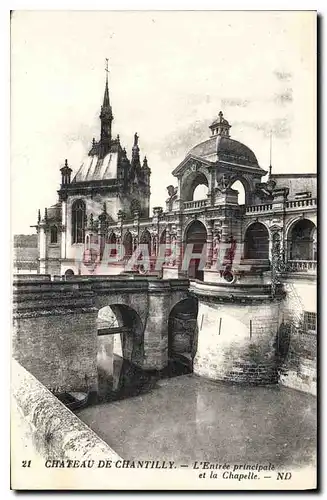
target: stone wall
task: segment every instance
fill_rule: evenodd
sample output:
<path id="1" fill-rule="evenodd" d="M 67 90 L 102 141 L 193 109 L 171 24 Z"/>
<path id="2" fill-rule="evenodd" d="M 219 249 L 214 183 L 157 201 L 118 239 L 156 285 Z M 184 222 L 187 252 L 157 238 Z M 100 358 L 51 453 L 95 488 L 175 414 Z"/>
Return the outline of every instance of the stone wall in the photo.
<path id="1" fill-rule="evenodd" d="M 88 427 L 82 422 L 55 397 L 34 377 L 18 363 L 13 359 L 12 364 L 11 393 L 12 397 L 11 408 L 11 421 L 12 425 L 11 444 L 11 484 L 14 489 L 21 489 L 28 488 L 28 481 L 32 481 L 31 488 L 42 487 L 42 483 L 49 484 L 54 469 L 49 469 L 44 466 L 46 459 L 93 460 L 116 460 L 121 458 Z M 30 460 L 35 469 L 43 471 L 42 477 L 37 477 L 33 474 L 23 474 L 30 469 L 22 468 L 22 459 Z M 64 478 L 62 474 L 60 487 L 65 489 Z"/>
<path id="2" fill-rule="evenodd" d="M 221 380 L 238 383 L 255 384 L 264 384 L 278 383 L 278 374 L 276 362 L 276 341 L 281 319 L 281 301 L 260 301 L 249 303 L 235 303 L 229 302 L 221 303 L 209 302 L 199 298 L 198 329 L 198 344 L 197 351 L 194 361 L 194 373 L 215 380 Z"/>
<path id="3" fill-rule="evenodd" d="M 95 324 L 96 313 L 75 314 L 71 313 L 46 316 L 38 316 L 27 318 L 15 318 L 12 340 L 12 352 L 14 357 L 28 370 L 49 389 L 70 390 L 97 391 L 97 369 L 96 365 L 97 347 L 97 332 Z"/>
<path id="4" fill-rule="evenodd" d="M 282 384 L 288 387 L 315 395 L 317 394 L 317 336 L 305 333 L 297 333 L 293 332 L 291 335 L 288 354 L 282 369 L 280 380 Z"/>
<path id="5" fill-rule="evenodd" d="M 97 311 L 93 303 L 93 295 L 86 283 L 81 291 L 76 285 L 64 282 L 28 281 L 16 282 L 13 300 L 13 317 L 12 355 L 28 370 L 49 389 L 97 391 L 97 368 L 96 364 L 97 348 L 97 332 L 96 323 Z"/>
<path id="6" fill-rule="evenodd" d="M 315 277 L 291 276 L 284 276 L 285 282 L 285 287 L 287 294 L 287 298 L 283 314 L 285 323 L 289 328 L 289 346 L 284 365 L 282 369 L 280 380 L 282 384 L 288 387 L 310 393 L 316 395 L 317 375 L 317 334 L 307 332 L 303 320 L 303 316 L 304 312 L 317 312 L 317 293 Z"/>

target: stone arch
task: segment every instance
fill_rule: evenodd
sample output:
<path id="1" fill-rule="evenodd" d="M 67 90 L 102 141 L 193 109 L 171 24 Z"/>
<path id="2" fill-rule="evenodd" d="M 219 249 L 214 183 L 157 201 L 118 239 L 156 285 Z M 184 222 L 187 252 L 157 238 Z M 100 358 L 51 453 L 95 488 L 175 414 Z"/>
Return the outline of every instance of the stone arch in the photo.
<path id="1" fill-rule="evenodd" d="M 210 185 L 210 178 L 208 172 L 204 171 L 206 170 L 201 168 L 193 172 L 189 172 L 184 175 L 182 179 L 181 184 L 180 196 L 183 201 L 192 201 L 194 196 L 195 191 L 198 186 L 202 185 L 206 186 L 209 191 Z"/>
<path id="2" fill-rule="evenodd" d="M 159 243 L 162 244 L 166 244 L 167 236 L 167 228 L 164 228 L 160 234 L 159 239 Z"/>
<path id="3" fill-rule="evenodd" d="M 110 325 L 115 327 L 122 328 L 122 332 L 120 333 L 122 353 L 122 357 L 127 360 L 136 365 L 142 365 L 144 357 L 144 322 L 136 308 L 132 308 L 126 301 L 121 300 L 117 297 L 107 298 L 110 300 L 105 300 L 97 301 L 98 315 L 104 308 L 110 308 L 115 318 L 115 324 Z M 107 326 L 110 327 L 109 323 Z"/>
<path id="4" fill-rule="evenodd" d="M 252 260 L 265 260 L 269 259 L 269 232 L 267 228 L 263 223 L 259 222 L 254 222 L 248 226 L 245 232 L 244 239 L 244 258 Z"/>
<path id="5" fill-rule="evenodd" d="M 65 277 L 70 277 L 75 275 L 74 271 L 71 269 L 67 269 L 65 272 Z"/>
<path id="6" fill-rule="evenodd" d="M 208 230 L 205 224 L 202 220 L 196 219 L 189 223 L 186 227 L 184 231 L 183 246 L 183 256 L 188 244 L 193 244 L 193 253 L 202 254 L 203 248 L 207 241 Z M 197 279 L 203 281 L 203 269 L 199 269 L 200 262 L 200 258 L 195 258 L 190 261 L 187 273 L 190 278 Z"/>
<path id="7" fill-rule="evenodd" d="M 235 183 L 239 183 L 242 185 L 244 192 L 244 203 L 246 205 L 250 205 L 252 202 L 252 193 L 253 189 L 251 184 L 247 178 L 241 175 L 235 175 L 231 177 L 230 182 L 230 186 L 232 189 L 236 189 L 233 187 Z M 237 204 L 242 204 L 239 199 Z"/>
<path id="8" fill-rule="evenodd" d="M 317 229 L 315 224 L 310 219 L 304 218 L 299 218 L 295 220 L 288 226 L 286 235 L 287 247 L 288 260 L 316 260 L 317 256 Z"/>
<path id="9" fill-rule="evenodd" d="M 108 234 L 107 241 L 110 244 L 116 244 L 117 242 L 117 237 L 114 231 L 112 231 Z"/>

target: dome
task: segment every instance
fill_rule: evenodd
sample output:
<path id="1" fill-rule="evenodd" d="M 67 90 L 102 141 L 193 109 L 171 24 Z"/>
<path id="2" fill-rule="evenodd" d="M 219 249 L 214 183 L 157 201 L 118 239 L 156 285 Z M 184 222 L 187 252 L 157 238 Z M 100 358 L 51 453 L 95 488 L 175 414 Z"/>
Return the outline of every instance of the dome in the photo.
<path id="1" fill-rule="evenodd" d="M 207 160 L 215 162 L 220 160 L 233 163 L 258 166 L 258 162 L 256 157 L 252 150 L 243 144 L 228 137 L 219 136 L 213 136 L 207 140 L 202 142 L 191 149 L 188 154 L 190 154 L 201 157 L 206 158 Z"/>

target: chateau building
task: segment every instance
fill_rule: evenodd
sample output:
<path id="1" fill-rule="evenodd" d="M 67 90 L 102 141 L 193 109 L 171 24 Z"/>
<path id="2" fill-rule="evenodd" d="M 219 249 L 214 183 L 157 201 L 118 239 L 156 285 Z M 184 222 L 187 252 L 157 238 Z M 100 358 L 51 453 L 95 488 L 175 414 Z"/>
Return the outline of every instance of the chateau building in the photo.
<path id="1" fill-rule="evenodd" d="M 186 277 L 206 283 L 270 283 L 276 280 L 291 284 L 296 293 L 296 299 L 310 318 L 311 325 L 315 325 L 315 295 L 317 248 L 317 225 L 316 174 L 272 174 L 271 165 L 267 171 L 260 166 L 254 153 L 250 148 L 230 136 L 231 125 L 221 111 L 211 125 L 209 138 L 193 147 L 172 173 L 176 178 L 176 186 L 167 186 L 168 196 L 165 207 L 155 207 L 150 217 L 149 210 L 151 172 L 146 157 L 141 160 L 138 134 L 135 135 L 130 159 L 118 137 L 112 138 L 113 115 L 107 80 L 100 115 L 101 131 L 99 140 L 94 139 L 87 157 L 74 176 L 67 159 L 61 169 L 61 183 L 56 204 L 46 209 L 43 216 L 39 213 L 37 224 L 39 261 L 38 272 L 56 277 L 85 274 L 119 274 L 129 272 L 168 278 Z M 149 267 L 136 261 L 132 268 L 128 267 L 130 259 L 139 244 L 146 245 L 150 259 Z M 112 251 L 116 257 L 100 263 L 107 243 L 121 245 L 123 252 Z M 193 254 L 185 270 L 185 249 L 188 244 L 193 244 Z M 198 186 L 203 186 L 207 194 L 201 199 L 194 199 Z M 200 266 L 202 249 L 205 249 L 205 269 Z M 158 256 L 163 260 L 163 266 L 157 266 Z M 240 200 L 240 192 L 244 190 L 244 200 Z M 163 245 L 168 250 L 160 254 Z"/>

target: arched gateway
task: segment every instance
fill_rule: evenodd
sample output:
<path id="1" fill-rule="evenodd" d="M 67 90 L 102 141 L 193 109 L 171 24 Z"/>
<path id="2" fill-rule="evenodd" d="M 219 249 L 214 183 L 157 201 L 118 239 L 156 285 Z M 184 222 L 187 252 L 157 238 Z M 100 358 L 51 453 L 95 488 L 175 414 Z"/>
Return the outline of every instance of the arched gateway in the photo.
<path id="1" fill-rule="evenodd" d="M 200 258 L 206 244 L 207 240 L 207 231 L 204 225 L 201 221 L 196 220 L 189 225 L 185 233 L 184 249 L 183 253 L 184 257 L 183 263 L 189 262 L 188 270 L 184 270 L 187 274 L 190 279 L 197 279 L 203 281 L 204 273 L 203 267 L 204 262 Z M 187 259 L 187 252 L 199 255 L 199 257 L 195 257 L 190 260 Z"/>

